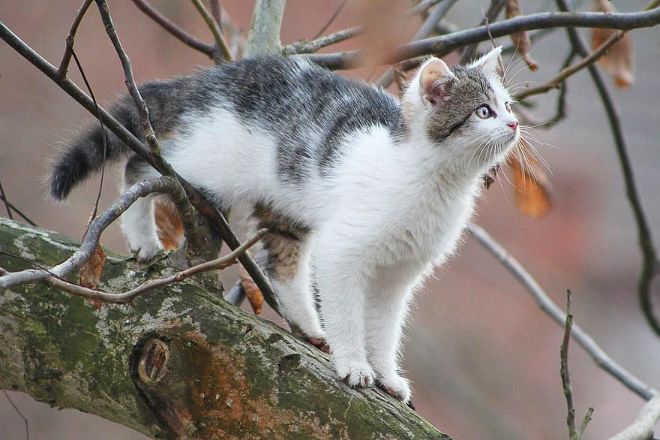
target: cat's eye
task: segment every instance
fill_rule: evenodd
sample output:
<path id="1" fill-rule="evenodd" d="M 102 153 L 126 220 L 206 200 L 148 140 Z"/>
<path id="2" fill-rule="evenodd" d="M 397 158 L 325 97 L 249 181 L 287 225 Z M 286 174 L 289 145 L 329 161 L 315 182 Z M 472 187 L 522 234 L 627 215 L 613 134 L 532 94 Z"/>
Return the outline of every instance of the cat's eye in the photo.
<path id="1" fill-rule="evenodd" d="M 508 112 L 511 113 L 511 107 L 509 102 L 505 102 L 505 107 Z"/>
<path id="2" fill-rule="evenodd" d="M 479 107 L 475 110 L 476 115 L 482 119 L 486 119 L 494 116 L 494 114 L 492 110 L 487 104 L 484 104 Z"/>

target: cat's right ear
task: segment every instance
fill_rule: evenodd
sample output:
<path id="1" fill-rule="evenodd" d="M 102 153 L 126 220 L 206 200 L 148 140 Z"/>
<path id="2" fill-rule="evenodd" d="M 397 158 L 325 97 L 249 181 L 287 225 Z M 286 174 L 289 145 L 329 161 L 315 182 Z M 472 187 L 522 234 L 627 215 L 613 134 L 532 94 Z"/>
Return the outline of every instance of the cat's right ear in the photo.
<path id="1" fill-rule="evenodd" d="M 445 62 L 437 58 L 432 58 L 422 67 L 419 80 L 420 93 L 424 102 L 434 106 L 443 101 L 448 89 L 451 85 L 455 77 Z"/>

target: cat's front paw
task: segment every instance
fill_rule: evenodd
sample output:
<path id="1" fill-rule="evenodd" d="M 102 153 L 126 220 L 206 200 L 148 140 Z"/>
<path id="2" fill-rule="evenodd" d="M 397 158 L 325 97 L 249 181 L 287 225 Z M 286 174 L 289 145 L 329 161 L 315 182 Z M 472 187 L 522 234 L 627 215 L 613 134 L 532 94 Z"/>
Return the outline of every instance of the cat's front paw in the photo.
<path id="1" fill-rule="evenodd" d="M 392 396 L 406 404 L 410 403 L 411 395 L 411 390 L 409 382 L 407 379 L 397 374 L 398 375 L 393 375 L 386 378 L 382 377 L 378 379 L 378 383 L 379 387 Z"/>
<path id="2" fill-rule="evenodd" d="M 131 251 L 139 263 L 145 263 L 150 261 L 162 250 L 158 244 L 159 243 L 152 242 L 146 241 L 148 242 L 143 242 L 136 246 L 131 245 L 130 248 Z"/>
<path id="3" fill-rule="evenodd" d="M 348 385 L 352 387 L 367 387 L 373 385 L 375 378 L 375 373 L 372 367 L 365 361 L 341 358 L 335 358 L 333 361 L 338 376 Z"/>

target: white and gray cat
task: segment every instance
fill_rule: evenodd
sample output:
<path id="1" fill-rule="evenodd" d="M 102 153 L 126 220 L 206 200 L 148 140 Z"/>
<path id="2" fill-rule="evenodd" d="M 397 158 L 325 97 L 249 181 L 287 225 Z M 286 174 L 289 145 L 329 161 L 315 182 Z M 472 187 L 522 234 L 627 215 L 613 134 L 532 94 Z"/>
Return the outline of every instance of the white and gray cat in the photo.
<path id="1" fill-rule="evenodd" d="M 216 67 L 170 81 L 151 83 L 141 87 L 166 159 L 180 175 L 212 197 L 221 209 L 243 216 L 244 236 L 254 227 L 267 225 L 275 230 L 262 244 L 259 259 L 272 281 L 283 316 L 314 341 L 328 340 L 336 373 L 351 386 L 367 386 L 376 381 L 405 403 L 412 397 L 409 384 L 399 371 L 399 354 L 402 329 L 413 293 L 427 275 L 453 252 L 472 213 L 483 174 L 504 159 L 519 137 L 518 121 L 511 111 L 511 99 L 498 74 L 499 47 L 469 65 L 448 67 L 441 59 L 430 58 L 421 66 L 400 101 L 381 89 L 339 76 L 298 58 L 258 57 Z M 60 200 L 103 162 L 102 133 L 96 124 L 59 156 L 51 180 L 53 196 Z M 122 230 L 138 259 L 149 260 L 160 250 L 153 217 L 152 196 L 137 201 L 122 217 Z M 118 138 L 108 131 L 108 161 L 129 156 L 125 171 L 126 186 L 156 173 L 128 149 Z M 112 113 L 138 137 L 142 134 L 134 104 L 127 97 L 114 106 Z M 315 306 L 310 277 L 312 266 L 319 293 L 320 317 Z"/>

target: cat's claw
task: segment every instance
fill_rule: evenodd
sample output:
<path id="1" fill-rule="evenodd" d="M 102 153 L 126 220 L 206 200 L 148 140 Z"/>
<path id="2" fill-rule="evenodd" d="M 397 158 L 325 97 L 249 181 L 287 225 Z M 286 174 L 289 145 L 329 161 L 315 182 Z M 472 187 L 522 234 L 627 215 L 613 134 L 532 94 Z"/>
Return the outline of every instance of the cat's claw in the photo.
<path id="1" fill-rule="evenodd" d="M 308 337 L 307 340 L 308 342 L 316 347 L 320 350 L 326 353 L 330 353 L 330 348 L 325 338 L 321 337 Z"/>
<path id="2" fill-rule="evenodd" d="M 335 360 L 335 368 L 338 375 L 346 384 L 352 387 L 367 387 L 372 386 L 375 380 L 375 373 L 372 367 L 365 361 L 347 360 Z"/>
<path id="3" fill-rule="evenodd" d="M 136 250 L 131 248 L 131 251 L 139 263 L 146 263 L 152 261 L 162 250 L 157 243 L 145 243 L 140 247 Z"/>
<path id="4" fill-rule="evenodd" d="M 377 383 L 380 388 L 393 397 L 410 406 L 414 409 L 414 406 L 411 406 L 411 391 L 409 381 L 401 376 L 398 375 L 387 378 L 388 379 L 382 378 L 378 379 Z"/>

